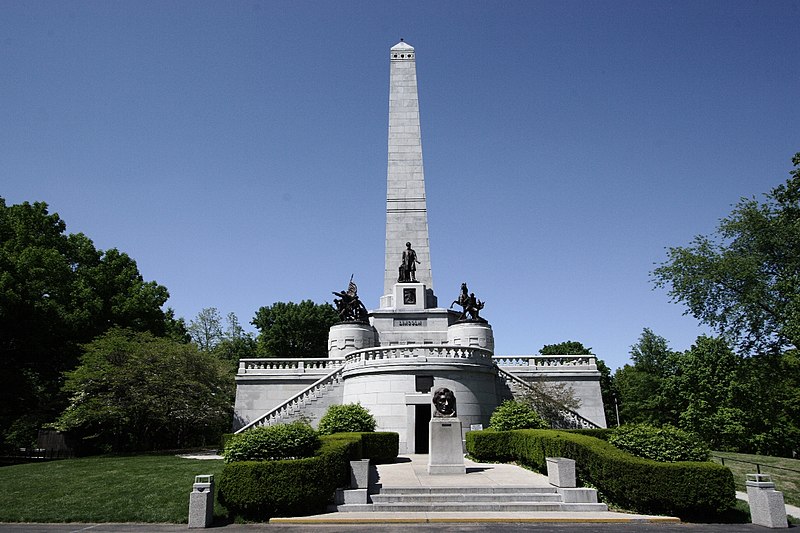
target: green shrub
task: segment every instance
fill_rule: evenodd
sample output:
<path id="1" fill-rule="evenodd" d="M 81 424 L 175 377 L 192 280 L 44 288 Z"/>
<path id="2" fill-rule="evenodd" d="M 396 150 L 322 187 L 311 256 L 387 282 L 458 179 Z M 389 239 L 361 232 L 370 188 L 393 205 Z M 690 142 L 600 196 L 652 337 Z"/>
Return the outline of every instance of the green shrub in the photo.
<path id="1" fill-rule="evenodd" d="M 554 430 L 519 430 L 507 432 L 477 431 L 467 432 L 467 451 L 479 460 L 516 461 L 543 472 L 547 469 L 545 457 L 566 457 L 576 460 L 576 472 L 580 481 L 590 483 L 612 504 L 641 513 L 670 514 L 686 518 L 713 517 L 730 509 L 735 504 L 735 492 L 732 474 L 728 468 L 709 462 L 686 462 L 664 463 L 636 457 L 601 440 L 588 436 Z"/>
<path id="2" fill-rule="evenodd" d="M 220 450 L 224 450 L 226 447 L 228 442 L 231 440 L 236 438 L 236 434 L 234 433 L 225 433 L 221 435 L 220 444 Z"/>
<path id="3" fill-rule="evenodd" d="M 710 456 L 710 450 L 694 436 L 680 429 L 667 425 L 660 428 L 645 424 L 622 426 L 616 429 L 607 441 L 611 444 L 636 456 L 663 462 L 690 461 L 707 461 Z"/>
<path id="4" fill-rule="evenodd" d="M 254 461 L 289 459 L 301 458 L 311 456 L 320 444 L 318 433 L 307 423 L 302 421 L 292 422 L 293 423 L 258 427 L 246 431 L 228 440 L 222 456 L 226 463 L 238 461 Z"/>
<path id="5" fill-rule="evenodd" d="M 490 428 L 497 431 L 504 431 L 522 429 L 546 429 L 548 426 L 541 416 L 529 406 L 523 403 L 511 400 L 506 400 L 499 406 L 495 410 L 491 416 L 490 421 Z"/>
<path id="6" fill-rule="evenodd" d="M 330 407 L 320 421 L 318 426 L 318 430 L 321 435 L 327 435 L 336 433 L 355 432 L 373 432 L 376 426 L 376 422 L 374 418 L 368 410 L 359 404 L 347 404 L 343 405 L 334 405 Z"/>
<path id="7" fill-rule="evenodd" d="M 339 433 L 324 437 L 330 439 L 344 438 L 348 439 L 356 437 L 360 438 L 363 459 L 369 459 L 374 463 L 386 463 L 393 462 L 399 454 L 399 434 L 392 432 L 352 432 L 350 433 Z"/>
<path id="8" fill-rule="evenodd" d="M 610 437 L 614 432 L 616 428 L 594 428 L 592 429 L 578 429 L 562 430 L 569 433 L 589 436 L 597 438 L 601 440 L 608 441 Z"/>
<path id="9" fill-rule="evenodd" d="M 219 480 L 219 491 L 220 503 L 225 506 L 232 515 L 255 521 L 262 521 L 274 516 L 293 516 L 321 512 L 332 499 L 336 488 L 349 483 L 349 461 L 361 459 L 360 444 L 357 435 L 343 438 L 324 438 L 315 456 L 296 460 L 230 462 L 225 465 Z"/>

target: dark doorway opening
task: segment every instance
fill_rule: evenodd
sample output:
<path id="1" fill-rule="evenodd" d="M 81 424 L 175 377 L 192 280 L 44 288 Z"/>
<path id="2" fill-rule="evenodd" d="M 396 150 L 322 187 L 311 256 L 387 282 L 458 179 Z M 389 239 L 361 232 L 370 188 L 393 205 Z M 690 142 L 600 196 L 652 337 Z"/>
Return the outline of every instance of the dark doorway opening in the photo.
<path id="1" fill-rule="evenodd" d="M 429 423 L 431 419 L 431 405 L 429 404 L 415 405 L 415 454 L 425 454 L 429 453 Z"/>

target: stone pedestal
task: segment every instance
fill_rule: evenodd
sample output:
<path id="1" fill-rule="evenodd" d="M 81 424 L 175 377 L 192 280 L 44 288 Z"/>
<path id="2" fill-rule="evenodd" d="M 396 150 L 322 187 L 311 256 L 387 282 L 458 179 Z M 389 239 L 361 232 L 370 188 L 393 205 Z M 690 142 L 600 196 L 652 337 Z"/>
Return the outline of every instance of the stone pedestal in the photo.
<path id="1" fill-rule="evenodd" d="M 783 493 L 775 490 L 775 486 L 769 475 L 761 474 L 748 474 L 746 484 L 752 523 L 770 528 L 787 528 L 788 525 Z"/>
<path id="2" fill-rule="evenodd" d="M 214 499 L 214 482 L 213 475 L 200 475 L 195 477 L 195 481 L 192 492 L 190 494 L 188 521 L 188 528 L 209 528 L 213 521 Z"/>
<path id="3" fill-rule="evenodd" d="M 356 350 L 375 346 L 375 332 L 372 326 L 368 324 L 353 322 L 347 322 L 333 325 L 329 330 L 328 349 L 328 354 L 329 358 L 341 358 Z"/>
<path id="4" fill-rule="evenodd" d="M 493 332 L 491 326 L 485 322 L 479 322 L 465 321 L 455 323 L 449 326 L 447 332 L 447 344 L 456 346 L 475 347 L 486 349 L 493 352 L 494 346 Z"/>
<path id="5" fill-rule="evenodd" d="M 466 474 L 462 441 L 461 421 L 457 418 L 433 418 L 429 424 L 429 458 L 427 472 L 432 475 L 443 474 Z"/>
<path id="6" fill-rule="evenodd" d="M 575 460 L 561 457 L 546 457 L 546 463 L 549 483 L 555 487 L 564 488 L 576 488 Z"/>

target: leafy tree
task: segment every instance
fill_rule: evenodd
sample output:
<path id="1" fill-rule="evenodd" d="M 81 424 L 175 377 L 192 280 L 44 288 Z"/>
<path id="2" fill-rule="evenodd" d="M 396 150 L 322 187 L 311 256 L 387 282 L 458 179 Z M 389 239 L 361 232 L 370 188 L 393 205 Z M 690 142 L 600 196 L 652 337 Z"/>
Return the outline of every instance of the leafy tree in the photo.
<path id="1" fill-rule="evenodd" d="M 219 358 L 229 362 L 237 367 L 240 359 L 257 357 L 257 344 L 252 335 L 246 332 L 240 325 L 237 316 L 232 312 L 226 316 L 227 326 L 222 339 L 214 348 L 212 352 Z"/>
<path id="2" fill-rule="evenodd" d="M 545 345 L 540 349 L 539 353 L 542 355 L 592 355 L 591 348 L 584 347 L 581 342 L 575 341 L 566 341 L 561 343 Z"/>
<path id="3" fill-rule="evenodd" d="M 659 426 L 665 424 L 677 424 L 677 414 L 673 399 L 665 389 L 666 379 L 675 372 L 676 358 L 678 354 L 670 349 L 666 340 L 646 327 L 635 345 L 631 346 L 630 355 L 634 365 L 625 365 L 616 371 L 614 378 L 614 385 L 619 396 L 620 410 L 620 418 L 624 424 L 644 423 Z"/>
<path id="4" fill-rule="evenodd" d="M 276 302 L 272 306 L 262 307 L 257 311 L 252 323 L 260 332 L 257 339 L 259 353 L 268 357 L 299 358 L 327 357 L 327 340 L 330 327 L 339 321 L 339 316 L 329 303 L 317 304 L 310 300 L 303 300 L 299 304 L 292 302 Z"/>
<path id="5" fill-rule="evenodd" d="M 201 309 L 196 318 L 190 321 L 187 330 L 192 340 L 201 350 L 208 351 L 212 350 L 223 338 L 222 318 L 217 308 L 213 307 Z"/>
<path id="6" fill-rule="evenodd" d="M 748 421 L 747 412 L 749 393 L 743 388 L 742 357 L 734 352 L 724 339 L 705 336 L 699 336 L 692 348 L 679 357 L 677 372 L 667 383 L 667 393 L 678 399 L 680 403 L 679 426 L 699 436 L 714 449 L 736 451 L 747 448 Z"/>
<path id="7" fill-rule="evenodd" d="M 671 301 L 686 304 L 688 313 L 737 343 L 743 353 L 764 352 L 779 353 L 788 348 L 800 348 L 800 151 L 792 159 L 795 168 L 787 182 L 773 189 L 762 203 L 752 199 L 741 199 L 727 218 L 722 219 L 714 236 L 696 236 L 691 246 L 669 248 L 667 260 L 652 272 L 656 287 L 668 287 Z"/>
<path id="8" fill-rule="evenodd" d="M 82 234 L 66 234 L 66 225 L 57 214 L 49 214 L 47 204 L 38 202 L 7 206 L 4 199 L 0 197 L 0 438 L 8 445 L 29 445 L 39 425 L 50 420 L 63 408 L 65 399 L 59 392 L 62 384 L 62 373 L 76 366 L 81 346 L 114 325 L 141 331 L 149 331 L 156 335 L 179 334 L 181 325 L 170 312 L 161 310 L 168 297 L 167 289 L 157 283 L 144 281 L 133 259 L 115 249 L 104 252 L 95 248 L 91 240 Z"/>
<path id="9" fill-rule="evenodd" d="M 216 443 L 223 432 L 230 427 L 233 388 L 223 364 L 211 355 L 198 350 L 194 345 L 178 343 L 170 339 L 153 337 L 150 333 L 114 328 L 86 345 L 78 367 L 68 373 L 64 389 L 72 397 L 69 404 L 56 422 L 57 429 L 71 432 L 92 449 L 106 452 L 176 448 Z"/>

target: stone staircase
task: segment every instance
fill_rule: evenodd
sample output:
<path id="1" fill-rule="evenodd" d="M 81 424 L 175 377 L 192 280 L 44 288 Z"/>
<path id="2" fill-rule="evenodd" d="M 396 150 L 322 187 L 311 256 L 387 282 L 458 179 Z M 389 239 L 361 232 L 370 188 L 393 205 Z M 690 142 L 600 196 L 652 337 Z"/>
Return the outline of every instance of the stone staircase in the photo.
<path id="1" fill-rule="evenodd" d="M 331 405 L 342 403 L 343 385 L 342 371 L 344 367 L 339 367 L 302 391 L 294 395 L 271 410 L 238 430 L 237 434 L 254 427 L 290 422 L 300 419 L 307 419 L 315 426 Z"/>
<path id="2" fill-rule="evenodd" d="M 576 498 L 563 495 L 556 487 L 491 486 L 487 487 L 387 487 L 380 489 L 380 493 L 370 495 L 371 504 L 345 504 L 336 506 L 339 512 L 389 512 L 393 513 L 412 512 L 517 512 L 521 513 L 544 512 L 600 512 L 609 510 L 605 504 L 597 503 L 596 492 L 590 489 L 580 489 L 580 496 Z M 577 499 L 588 500 L 581 502 L 565 502 L 564 499 Z M 570 492 L 573 496 L 578 493 Z"/>
<path id="3" fill-rule="evenodd" d="M 551 425 L 553 429 L 596 429 L 602 427 L 568 408 L 561 405 L 544 393 L 510 372 L 498 367 L 497 372 L 497 379 L 499 384 L 508 388 L 514 398 L 529 396 L 539 405 L 537 409 Z"/>

